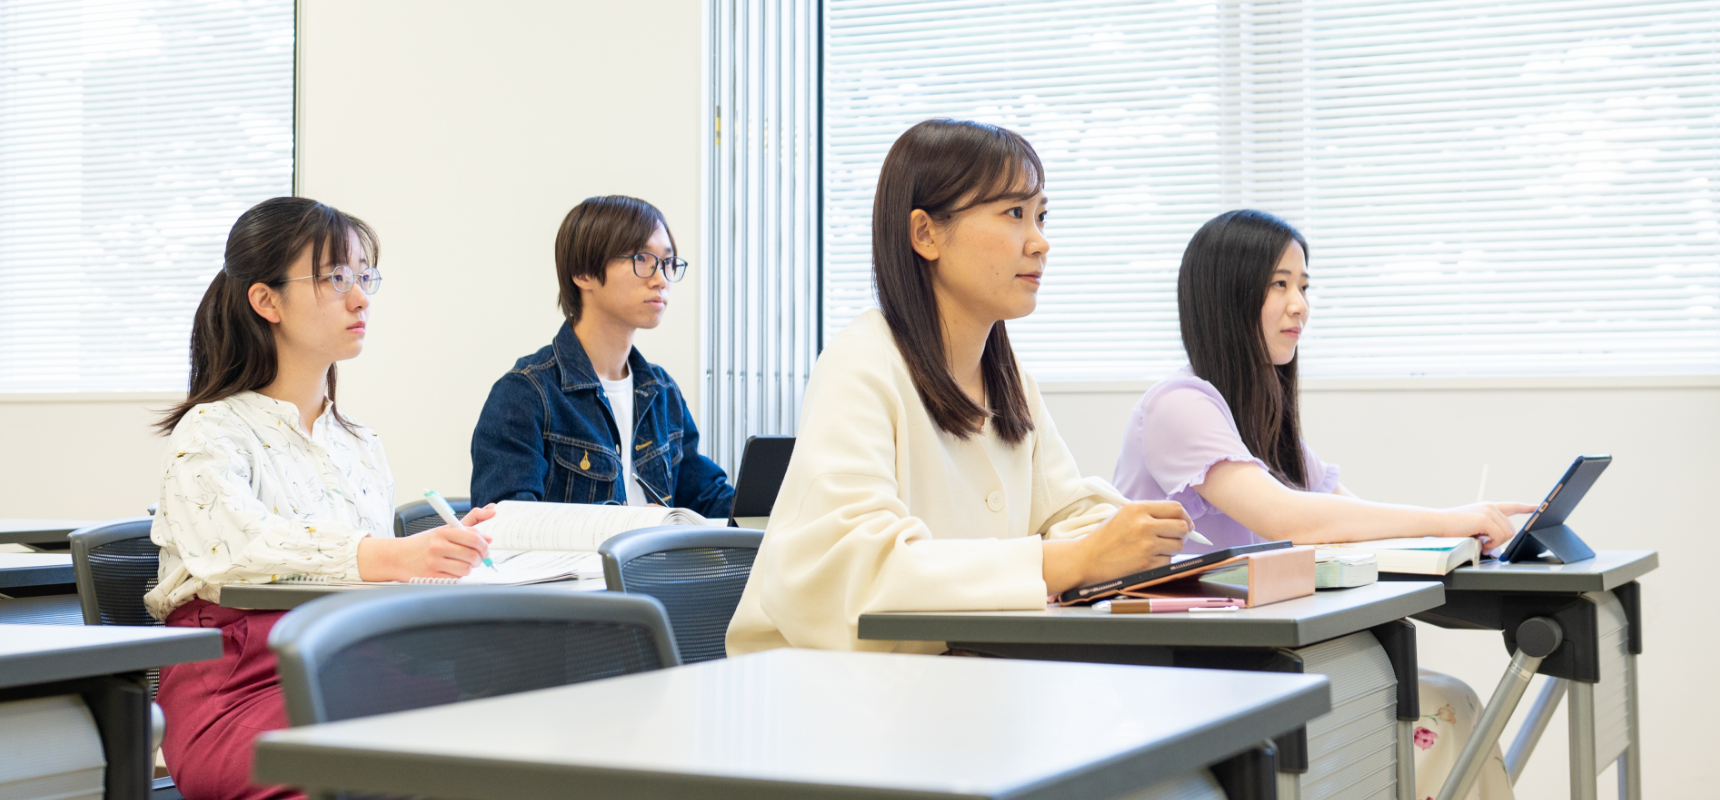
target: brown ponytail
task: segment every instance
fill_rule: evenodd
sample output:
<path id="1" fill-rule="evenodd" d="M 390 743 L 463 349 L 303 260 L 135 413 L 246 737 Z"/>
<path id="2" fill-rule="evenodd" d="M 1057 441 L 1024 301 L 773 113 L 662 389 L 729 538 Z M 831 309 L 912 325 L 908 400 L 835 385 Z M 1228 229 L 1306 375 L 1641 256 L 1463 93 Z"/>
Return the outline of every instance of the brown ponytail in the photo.
<path id="1" fill-rule="evenodd" d="M 155 426 L 162 435 L 170 434 L 181 419 L 195 405 L 219 401 L 243 391 L 261 389 L 274 381 L 278 367 L 276 344 L 269 322 L 256 314 L 248 299 L 249 288 L 258 283 L 280 290 L 294 261 L 309 247 L 311 251 L 313 275 L 321 276 L 326 253 L 334 263 L 348 263 L 352 254 L 348 252 L 350 238 L 356 236 L 370 264 L 375 265 L 379 257 L 376 235 L 363 221 L 323 204 L 306 198 L 284 197 L 267 200 L 242 213 L 229 233 L 222 270 L 216 274 L 195 312 L 190 345 L 189 389 L 186 400 L 167 411 Z M 327 378 L 327 392 L 334 421 L 352 431 L 352 425 L 335 408 L 336 369 L 331 365 Z"/>

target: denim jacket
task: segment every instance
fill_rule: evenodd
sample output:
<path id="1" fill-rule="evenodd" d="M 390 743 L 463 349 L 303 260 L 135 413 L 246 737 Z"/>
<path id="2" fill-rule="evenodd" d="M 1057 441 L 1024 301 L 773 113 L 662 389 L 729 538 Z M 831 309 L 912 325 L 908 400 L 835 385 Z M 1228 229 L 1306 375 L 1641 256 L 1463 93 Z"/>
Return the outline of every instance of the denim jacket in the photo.
<path id="1" fill-rule="evenodd" d="M 584 348 L 569 324 L 564 323 L 551 345 L 517 361 L 513 369 L 496 382 L 484 406 L 473 437 L 471 499 L 475 506 L 508 499 L 580 503 L 626 503 L 625 485 L 613 412 Z M 646 361 L 635 347 L 628 357 L 635 395 L 633 470 L 648 486 L 647 497 L 662 496 L 672 504 L 717 520 L 728 517 L 734 492 L 721 468 L 697 452 L 699 435 L 690 410 L 676 383 L 664 370 Z"/>

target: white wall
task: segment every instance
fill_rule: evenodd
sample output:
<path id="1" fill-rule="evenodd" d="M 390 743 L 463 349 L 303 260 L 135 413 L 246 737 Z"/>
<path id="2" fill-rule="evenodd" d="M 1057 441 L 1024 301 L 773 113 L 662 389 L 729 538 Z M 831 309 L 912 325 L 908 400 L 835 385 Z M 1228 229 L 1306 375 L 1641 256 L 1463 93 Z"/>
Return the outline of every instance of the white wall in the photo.
<path id="1" fill-rule="evenodd" d="M 1712 778 L 1707 774 L 1708 724 L 1720 711 L 1710 674 L 1720 652 L 1708 619 L 1713 583 L 1707 566 L 1719 528 L 1713 503 L 1720 476 L 1713 454 L 1720 453 L 1720 380 L 1668 380 L 1654 381 L 1444 381 L 1436 391 L 1409 382 L 1313 382 L 1303 391 L 1304 434 L 1324 460 L 1341 465 L 1345 485 L 1368 499 L 1436 506 L 1474 502 L 1483 464 L 1489 464 L 1488 499 L 1539 502 L 1576 454 L 1610 452 L 1616 459 L 1569 520 L 1594 548 L 1659 550 L 1662 568 L 1643 579 L 1645 650 L 1640 665 L 1646 797 L 1692 796 Z M 1047 386 L 1047 405 L 1086 473 L 1110 476 L 1119 452 L 1124 422 L 1145 385 L 1052 386 Z M 1418 645 L 1421 665 L 1465 679 L 1486 702 L 1509 660 L 1499 633 L 1446 630 L 1419 624 Z M 1566 724 L 1561 710 L 1516 789 L 1519 800 L 1566 798 Z M 1611 772 L 1603 778 L 1601 797 L 1612 797 Z M 1697 626 L 1683 629 L 1680 618 Z"/>
<path id="2" fill-rule="evenodd" d="M 631 0 L 627 2 L 469 2 L 408 0 L 301 0 L 299 20 L 298 191 L 371 222 L 380 235 L 385 286 L 374 302 L 366 353 L 340 367 L 340 407 L 383 433 L 402 500 L 430 486 L 454 496 L 468 493 L 470 433 L 490 386 L 518 359 L 549 343 L 559 324 L 552 246 L 560 220 L 575 203 L 591 195 L 617 193 L 641 196 L 663 209 L 692 268 L 676 290 L 664 325 L 639 337 L 640 350 L 671 373 L 695 404 L 699 394 L 699 130 L 702 4 L 697 0 Z M 9 517 L 102 518 L 140 514 L 157 497 L 162 441 L 148 431 L 149 410 L 173 404 L 172 394 L 0 397 L 0 503 Z"/>

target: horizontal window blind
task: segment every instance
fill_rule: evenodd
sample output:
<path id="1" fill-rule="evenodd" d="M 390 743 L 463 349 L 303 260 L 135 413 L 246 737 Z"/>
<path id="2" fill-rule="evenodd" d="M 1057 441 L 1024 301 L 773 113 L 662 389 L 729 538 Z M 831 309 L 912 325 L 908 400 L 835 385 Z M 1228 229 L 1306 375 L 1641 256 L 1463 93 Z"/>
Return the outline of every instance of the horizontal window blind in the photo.
<path id="1" fill-rule="evenodd" d="M 293 134 L 294 2 L 285 0 L 0 0 L 0 392 L 143 391 L 185 389 L 191 316 L 212 275 L 220 268 L 227 231 L 240 213 L 263 198 L 291 194 Z"/>
<path id="2" fill-rule="evenodd" d="M 1311 239 L 1314 313 L 1301 355 L 1305 376 L 1530 375 L 1720 372 L 1720 228 L 1714 203 L 1720 179 L 1720 5 L 1702 2 L 1378 2 L 1146 3 L 1075 0 L 1020 2 L 828 0 L 825 33 L 826 335 L 836 332 L 870 303 L 870 204 L 879 165 L 895 136 L 923 118 L 946 116 L 999 123 L 1027 135 L 1047 164 L 1051 250 L 1038 312 L 1010 326 L 1019 354 L 1040 379 L 1153 378 L 1183 363 L 1173 292 L 1182 249 L 1202 221 L 1227 209 L 1252 206 L 1281 214 Z"/>

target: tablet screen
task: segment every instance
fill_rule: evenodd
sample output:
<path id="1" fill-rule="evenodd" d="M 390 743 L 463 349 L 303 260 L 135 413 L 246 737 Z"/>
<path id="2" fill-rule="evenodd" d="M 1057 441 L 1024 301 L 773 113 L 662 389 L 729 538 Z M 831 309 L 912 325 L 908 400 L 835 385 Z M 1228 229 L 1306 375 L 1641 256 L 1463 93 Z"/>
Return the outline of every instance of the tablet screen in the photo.
<path id="1" fill-rule="evenodd" d="M 1514 537 L 1500 557 L 1502 561 L 1510 562 L 1534 559 L 1539 556 L 1539 552 L 1528 552 L 1530 538 L 1522 534 L 1563 524 L 1568 517 L 1612 460 L 1610 455 L 1578 456 L 1547 497 L 1526 520 L 1518 535 Z"/>

